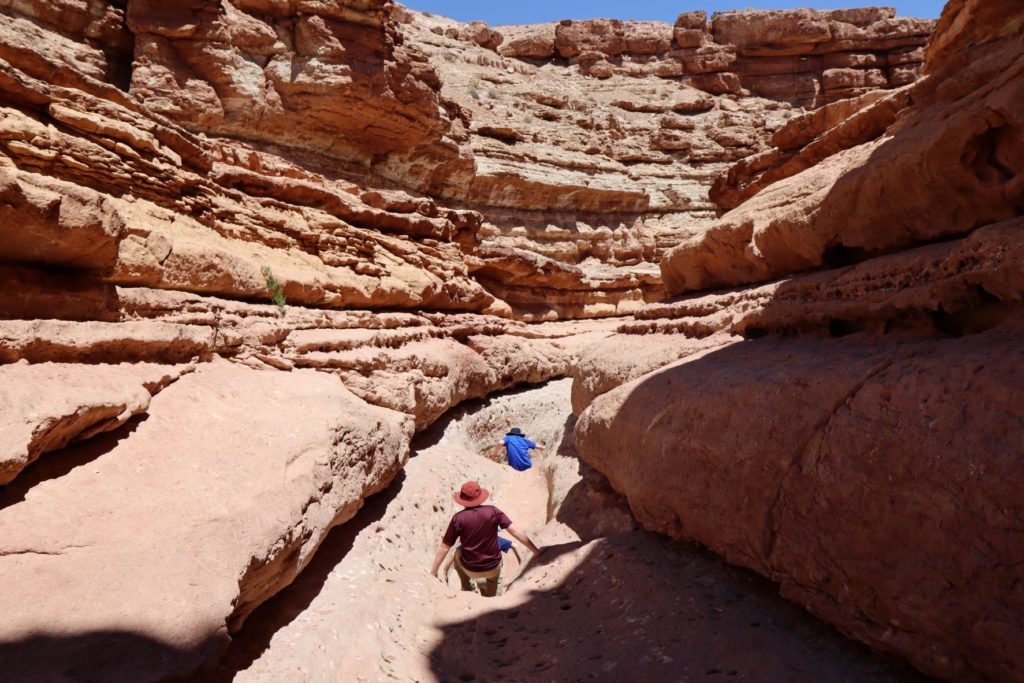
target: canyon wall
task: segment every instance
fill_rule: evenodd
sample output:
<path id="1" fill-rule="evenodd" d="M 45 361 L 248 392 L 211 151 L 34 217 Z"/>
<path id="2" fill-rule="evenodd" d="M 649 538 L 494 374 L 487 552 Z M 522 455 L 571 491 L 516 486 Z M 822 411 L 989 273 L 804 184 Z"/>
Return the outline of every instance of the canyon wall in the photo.
<path id="1" fill-rule="evenodd" d="M 483 286 L 510 306 L 515 316 L 531 320 L 630 313 L 666 295 L 656 265 L 668 248 L 704 232 L 719 210 L 708 198 L 708 188 L 733 162 L 770 149 L 770 137 L 805 107 L 813 108 L 842 97 L 902 86 L 917 79 L 925 41 L 935 22 L 894 17 L 891 8 L 845 11 L 723 12 L 707 22 L 702 13 L 683 13 L 675 24 L 598 20 L 490 28 L 480 24 L 463 25 L 439 17 L 403 16 L 403 32 L 426 53 L 442 82 L 441 96 L 458 106 L 449 135 L 473 161 L 473 174 L 462 183 L 450 182 L 451 167 L 429 167 L 435 176 L 423 182 L 426 170 L 397 156 L 381 165 L 381 172 L 480 211 L 484 218 L 472 270 Z"/>
<path id="2" fill-rule="evenodd" d="M 331 528 L 352 518 L 367 497 L 387 486 L 404 466 L 412 436 L 460 401 L 568 374 L 581 347 L 606 334 L 606 322 L 525 326 L 472 276 L 469 267 L 482 216 L 379 178 L 368 167 L 369 159 L 432 146 L 444 151 L 446 122 L 435 73 L 414 51 L 404 48 L 388 3 L 148 3 L 0 3 L 0 273 L 7 292 L 0 304 L 0 571 L 3 583 L 0 663 L 13 679 L 163 680 L 209 666 L 254 608 L 294 579 Z"/>
<path id="3" fill-rule="evenodd" d="M 682 357 L 713 359 L 744 337 L 765 336 L 765 358 L 792 358 L 809 384 L 824 370 L 821 345 L 839 344 L 852 359 L 815 405 L 828 404 L 894 356 L 924 364 L 898 371 L 924 378 L 945 354 L 1011 354 L 1009 301 L 1018 300 L 1019 145 L 1013 64 L 998 61 L 1020 25 L 1006 19 L 998 37 L 979 29 L 1011 15 L 956 4 L 930 48 L 929 78 L 916 82 L 932 22 L 895 18 L 891 10 L 683 14 L 675 25 L 605 20 L 494 28 L 415 13 L 385 0 L 0 1 L 0 279 L 0 538 L 0 613 L 0 666 L 17 678 L 155 679 L 188 675 L 210 664 L 255 607 L 289 583 L 309 561 L 325 534 L 393 480 L 407 459 L 410 439 L 459 402 L 577 372 L 574 400 L 584 413 L 581 443 L 650 527 L 694 538 L 781 581 L 788 593 L 864 640 L 914 656 L 915 638 L 876 635 L 881 618 L 846 619 L 852 601 L 828 611 L 811 581 L 786 580 L 779 565 L 730 545 L 748 526 L 714 540 L 661 520 L 668 503 L 638 504 L 637 490 L 670 477 L 652 461 L 635 490 L 594 443 L 617 413 L 623 385 Z M 887 192 L 869 172 L 853 177 L 866 158 L 885 154 L 892 183 L 916 177 L 914 162 L 949 166 L 908 199 L 905 218 L 889 236 L 867 213 L 848 234 L 842 221 L 854 210 L 827 179 L 847 178 L 847 195 Z M 755 388 L 762 377 L 788 402 L 796 394 L 786 373 L 758 375 L 757 360 L 738 360 L 732 370 Z M 860 354 L 858 334 L 827 342 L 811 334 L 877 328 L 900 337 Z M 778 278 L 932 240 L 948 240 L 838 271 Z M 800 538 L 777 534 L 769 545 L 798 564 L 833 555 L 796 552 Z M 674 433 L 636 418 L 626 451 Z M 981 383 L 1017 391 L 1008 372 L 941 380 Z M 742 284 L 752 288 L 659 302 L 685 291 Z M 782 223 L 756 207 L 760 201 L 801 216 Z M 778 331 L 803 335 L 799 353 L 771 336 Z M 977 345 L 939 337 L 986 328 Z M 977 632 L 998 645 L 1001 622 L 989 620 Z M 706 410 L 732 405 L 703 389 Z M 928 226 L 906 218 L 931 207 L 937 201 Z M 814 209 L 823 195 L 837 194 L 829 211 Z M 1002 471 L 1003 462 L 978 461 L 979 471 Z M 793 516 L 818 502 L 793 498 Z M 948 672 L 967 665 L 952 647 Z M 807 424 L 776 415 L 796 434 Z M 995 410 L 992 430 L 1013 423 Z M 957 62 L 969 42 L 978 60 Z M 933 151 L 962 142 L 970 152 Z M 783 440 L 772 452 L 794 458 Z M 921 383 L 939 399 L 945 387 Z M 808 576 L 832 570 L 805 564 Z"/>
<path id="4" fill-rule="evenodd" d="M 741 161 L 717 181 L 712 195 L 726 212 L 705 231 L 669 250 L 660 265 L 671 299 L 647 307 L 584 356 L 578 368 L 573 395 L 580 455 L 608 476 L 647 528 L 695 541 L 778 582 L 782 593 L 864 643 L 908 657 L 920 670 L 947 679 L 1024 680 L 1020 539 L 1024 526 L 1021 431 L 1024 426 L 1024 267 L 1024 13 L 1018 3 L 949 2 L 927 49 L 924 79 L 899 90 L 832 103 L 791 121 L 773 135 L 773 148 Z"/>

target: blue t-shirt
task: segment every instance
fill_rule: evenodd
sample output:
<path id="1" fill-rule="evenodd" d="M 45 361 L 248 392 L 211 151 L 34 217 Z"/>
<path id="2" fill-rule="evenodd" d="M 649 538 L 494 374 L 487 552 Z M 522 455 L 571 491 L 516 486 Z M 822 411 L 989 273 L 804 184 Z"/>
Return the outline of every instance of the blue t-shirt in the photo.
<path id="1" fill-rule="evenodd" d="M 499 550 L 503 553 L 507 553 L 511 548 L 513 544 L 511 541 L 499 535 L 498 534 L 497 539 L 499 546 Z M 458 547 L 459 550 L 463 549 L 461 543 Z"/>
<path id="2" fill-rule="evenodd" d="M 536 444 L 523 436 L 515 435 L 505 435 L 504 442 L 510 466 L 517 471 L 524 471 L 528 469 L 533 465 L 528 452 L 530 448 L 536 448 Z"/>

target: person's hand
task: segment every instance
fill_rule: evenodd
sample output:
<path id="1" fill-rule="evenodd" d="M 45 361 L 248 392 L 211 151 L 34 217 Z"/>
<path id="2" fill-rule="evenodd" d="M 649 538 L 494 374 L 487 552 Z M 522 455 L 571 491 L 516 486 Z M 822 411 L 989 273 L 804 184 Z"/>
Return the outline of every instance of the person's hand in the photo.
<path id="1" fill-rule="evenodd" d="M 544 549 L 543 547 L 536 547 L 530 551 L 532 552 L 532 553 L 534 557 L 539 557 L 543 553 Z"/>

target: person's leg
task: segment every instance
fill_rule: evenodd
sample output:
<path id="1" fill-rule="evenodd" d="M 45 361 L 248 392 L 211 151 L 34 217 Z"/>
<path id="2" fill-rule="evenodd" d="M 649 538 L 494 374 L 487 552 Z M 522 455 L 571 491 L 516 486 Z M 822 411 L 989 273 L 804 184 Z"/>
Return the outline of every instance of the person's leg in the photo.
<path id="1" fill-rule="evenodd" d="M 475 584 L 471 578 L 467 575 L 465 570 L 462 565 L 459 551 L 456 551 L 454 564 L 456 572 L 459 577 L 461 585 L 461 590 L 466 591 L 475 591 Z"/>
<path id="2" fill-rule="evenodd" d="M 494 597 L 500 593 L 501 587 L 501 573 L 503 562 L 499 562 L 499 565 L 480 582 L 480 594 L 486 597 Z"/>

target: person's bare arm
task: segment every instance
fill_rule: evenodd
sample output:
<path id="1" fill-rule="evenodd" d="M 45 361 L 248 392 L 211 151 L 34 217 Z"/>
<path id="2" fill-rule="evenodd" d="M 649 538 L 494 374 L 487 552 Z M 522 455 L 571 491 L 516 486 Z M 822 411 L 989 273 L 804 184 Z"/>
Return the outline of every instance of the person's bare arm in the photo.
<path id="1" fill-rule="evenodd" d="M 496 460 L 500 460 L 504 447 L 504 443 L 500 443 L 491 448 L 491 459 Z"/>
<path id="2" fill-rule="evenodd" d="M 452 553 L 445 563 L 442 571 L 445 582 L 447 582 L 450 570 L 455 560 L 456 554 Z"/>
<path id="3" fill-rule="evenodd" d="M 539 547 L 535 545 L 528 535 L 514 524 L 510 524 L 506 529 L 508 533 L 518 540 L 532 552 L 534 556 L 538 556 L 541 551 Z"/>
<path id="4" fill-rule="evenodd" d="M 436 555 L 435 556 L 431 570 L 431 574 L 436 577 L 438 576 L 438 571 L 445 557 L 451 549 L 451 546 L 442 542 L 439 547 Z"/>

